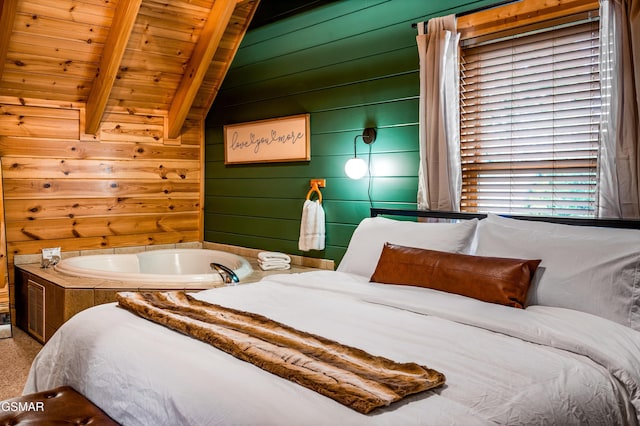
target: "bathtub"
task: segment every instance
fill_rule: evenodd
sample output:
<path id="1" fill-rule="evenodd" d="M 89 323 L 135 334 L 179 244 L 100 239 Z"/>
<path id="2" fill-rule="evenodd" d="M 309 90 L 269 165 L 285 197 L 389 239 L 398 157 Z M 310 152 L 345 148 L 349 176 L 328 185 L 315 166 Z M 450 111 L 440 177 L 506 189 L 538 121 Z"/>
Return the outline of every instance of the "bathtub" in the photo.
<path id="1" fill-rule="evenodd" d="M 167 249 L 148 251 L 132 254 L 111 254 L 79 256 L 64 259 L 54 266 L 55 271 L 74 276 L 124 281 L 147 282 L 155 282 L 159 284 L 196 282 L 209 283 L 224 283 L 222 276 L 210 267 L 211 263 L 221 264 L 232 270 L 240 281 L 252 273 L 253 269 L 248 261 L 243 257 L 223 251 L 202 249 Z"/>

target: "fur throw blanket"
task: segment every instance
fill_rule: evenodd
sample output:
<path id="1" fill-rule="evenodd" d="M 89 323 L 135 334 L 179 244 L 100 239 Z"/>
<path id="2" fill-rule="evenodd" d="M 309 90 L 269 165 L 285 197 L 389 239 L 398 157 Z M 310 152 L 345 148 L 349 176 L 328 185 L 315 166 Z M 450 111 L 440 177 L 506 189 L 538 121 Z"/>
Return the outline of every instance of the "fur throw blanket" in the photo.
<path id="1" fill-rule="evenodd" d="M 367 413 L 378 407 L 386 406 L 406 396 L 442 385 L 445 380 L 444 375 L 434 370 L 412 363 L 398 363 L 382 357 L 371 355 L 359 349 L 347 346 L 316 335 L 300 331 L 257 314 L 244 312 L 197 300 L 182 291 L 137 293 L 129 292 L 118 293 L 117 300 L 121 306 L 145 318 L 210 344 L 240 359 L 251 363 L 265 370 L 299 384 L 337 401 L 361 413 Z"/>

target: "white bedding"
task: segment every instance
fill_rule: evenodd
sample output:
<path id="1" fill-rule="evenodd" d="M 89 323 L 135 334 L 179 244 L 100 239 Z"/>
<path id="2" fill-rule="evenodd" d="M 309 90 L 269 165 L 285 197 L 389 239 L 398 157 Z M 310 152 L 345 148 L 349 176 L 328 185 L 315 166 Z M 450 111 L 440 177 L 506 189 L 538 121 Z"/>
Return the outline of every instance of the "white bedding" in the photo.
<path id="1" fill-rule="evenodd" d="M 197 298 L 265 315 L 280 322 L 398 361 L 415 361 L 446 374 L 445 387 L 410 397 L 391 406 L 364 416 L 324 396 L 275 376 L 198 341 L 142 319 L 110 303 L 81 312 L 61 327 L 35 359 L 24 391 L 29 393 L 64 385 L 71 385 L 124 425 L 301 425 L 370 424 L 391 425 L 557 424 L 637 425 L 640 408 L 640 332 L 586 313 L 559 308 L 536 306 L 523 310 L 486 303 L 459 296 L 416 287 L 370 284 L 364 277 L 342 272 L 321 271 L 302 274 L 276 275 L 255 284 L 209 290 L 199 293 Z"/>

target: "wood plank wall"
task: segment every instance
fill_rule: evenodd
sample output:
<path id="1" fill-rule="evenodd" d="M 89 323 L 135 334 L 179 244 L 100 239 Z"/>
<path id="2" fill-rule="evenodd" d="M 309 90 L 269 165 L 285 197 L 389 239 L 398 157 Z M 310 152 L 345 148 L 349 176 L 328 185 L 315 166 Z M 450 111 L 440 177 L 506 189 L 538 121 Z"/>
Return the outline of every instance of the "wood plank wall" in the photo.
<path id="1" fill-rule="evenodd" d="M 62 105 L 43 100 L 26 102 L 0 96 L 0 152 L 2 165 L 7 244 L 10 276 L 10 293 L 13 297 L 13 257 L 17 254 L 35 254 L 47 247 L 59 247 L 66 251 L 178 243 L 202 240 L 202 170 L 201 163 L 204 133 L 202 120 L 189 120 L 179 140 L 164 141 L 165 115 L 138 115 L 114 111 L 105 114 L 96 139 L 81 133 L 82 105 Z"/>
<path id="2" fill-rule="evenodd" d="M 327 234 L 325 250 L 305 254 L 340 261 L 354 229 L 361 219 L 368 216 L 370 206 L 383 207 L 416 208 L 418 161 L 418 55 L 412 23 L 493 4 L 495 0 L 480 1 L 464 0 L 441 2 L 418 0 L 387 1 L 370 0 L 337 2 L 249 32 L 244 40 L 206 121 L 205 208 L 205 240 L 299 254 L 297 243 L 302 205 L 312 178 L 325 178 L 327 185 L 323 192 Z M 301 113 L 311 113 L 311 162 L 224 166 L 223 125 Z M 343 172 L 344 164 L 353 154 L 353 139 L 366 127 L 377 127 L 378 139 L 371 147 L 372 180 L 350 181 Z M 368 147 L 358 140 L 358 155 L 367 159 Z"/>

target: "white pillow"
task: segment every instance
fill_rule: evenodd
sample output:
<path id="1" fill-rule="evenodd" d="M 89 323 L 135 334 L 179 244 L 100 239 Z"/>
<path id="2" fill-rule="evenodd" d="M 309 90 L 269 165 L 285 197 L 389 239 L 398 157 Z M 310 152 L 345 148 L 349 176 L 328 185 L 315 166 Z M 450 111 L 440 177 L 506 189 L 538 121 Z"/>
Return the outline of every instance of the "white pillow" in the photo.
<path id="1" fill-rule="evenodd" d="M 582 237 L 592 235 L 597 237 L 605 234 L 609 234 L 613 235 L 617 234 L 622 235 L 628 233 L 627 229 L 606 228 L 590 226 L 579 226 L 537 221 L 514 219 L 500 216 L 493 213 L 488 213 L 485 220 L 491 223 L 495 223 L 507 227 L 522 229 L 538 232 L 543 232 L 554 233 L 559 236 L 565 235 Z"/>
<path id="2" fill-rule="evenodd" d="M 457 223 L 431 223 L 395 220 L 381 217 L 363 219 L 354 232 L 345 255 L 337 268 L 338 271 L 357 274 L 369 278 L 374 272 L 385 242 L 412 247 L 459 253 L 467 253 L 477 225 L 477 219 L 467 220 Z"/>
<path id="3" fill-rule="evenodd" d="M 528 306 L 535 304 L 573 309 L 597 315 L 640 331 L 640 231 L 634 230 L 576 226 L 490 217 L 478 225 L 476 255 L 542 260 L 535 274 L 528 297 Z"/>

